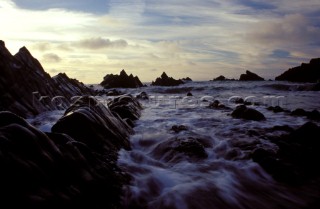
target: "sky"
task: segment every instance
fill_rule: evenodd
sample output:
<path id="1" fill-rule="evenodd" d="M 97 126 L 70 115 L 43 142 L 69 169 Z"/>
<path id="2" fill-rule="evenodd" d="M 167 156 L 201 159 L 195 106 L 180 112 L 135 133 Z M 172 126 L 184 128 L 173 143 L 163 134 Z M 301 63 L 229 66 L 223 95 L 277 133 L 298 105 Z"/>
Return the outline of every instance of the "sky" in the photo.
<path id="1" fill-rule="evenodd" d="M 226 78 L 239 78 L 240 74 L 249 70 L 267 79 L 272 79 L 289 68 L 299 65 L 303 62 L 309 62 L 310 58 L 320 57 L 320 0 L 271 0 L 267 1 L 253 0 L 121 0 L 0 0 L 0 40 L 5 41 L 7 47 L 13 55 L 23 46 L 26 46 L 29 50 L 41 63 L 46 71 L 52 76 L 62 72 L 87 84 L 100 83 L 105 75 L 110 73 L 117 74 L 124 68 L 128 74 L 138 75 L 143 82 L 150 82 L 161 75 L 164 70 L 170 76 L 177 78 L 189 77 L 195 80 L 210 80 L 223 74 Z"/>

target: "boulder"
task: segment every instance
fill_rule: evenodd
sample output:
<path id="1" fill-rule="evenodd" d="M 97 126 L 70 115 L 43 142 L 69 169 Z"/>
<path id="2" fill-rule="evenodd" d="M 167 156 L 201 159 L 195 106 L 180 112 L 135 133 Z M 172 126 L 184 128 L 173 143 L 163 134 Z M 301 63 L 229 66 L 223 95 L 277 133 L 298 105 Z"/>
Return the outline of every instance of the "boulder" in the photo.
<path id="1" fill-rule="evenodd" d="M 125 95 L 114 98 L 112 101 L 111 100 L 108 104 L 108 106 L 113 113 L 123 119 L 129 119 L 133 121 L 137 120 L 141 115 L 141 111 L 142 107 L 138 100 L 131 95 Z"/>
<path id="2" fill-rule="evenodd" d="M 177 86 L 181 84 L 185 84 L 184 83 L 181 79 L 177 80 L 171 77 L 168 77 L 166 73 L 164 71 L 161 76 L 161 77 L 158 78 L 154 81 L 153 81 L 151 85 L 156 86 Z"/>
<path id="3" fill-rule="evenodd" d="M 254 109 L 246 107 L 245 105 L 238 105 L 235 110 L 231 113 L 231 116 L 235 118 L 239 118 L 248 120 L 252 120 L 259 121 L 264 120 L 266 119 L 264 115 L 258 111 Z"/>
<path id="4" fill-rule="evenodd" d="M 189 77 L 184 78 L 180 79 L 185 82 L 191 82 L 193 80 Z"/>
<path id="5" fill-rule="evenodd" d="M 299 66 L 290 69 L 286 71 L 282 74 L 276 77 L 275 80 L 282 81 L 301 82 L 316 82 L 320 80 L 320 69 L 319 71 L 320 65 L 320 58 L 314 58 L 316 59 L 311 59 L 309 63 L 308 64 L 304 63 L 303 63 Z M 319 87 L 315 86 L 315 90 Z"/>
<path id="6" fill-rule="evenodd" d="M 186 134 L 178 136 L 169 139 L 161 143 L 154 149 L 153 154 L 156 158 L 158 158 L 167 162 L 176 163 L 184 160 L 197 161 L 203 159 L 207 159 L 208 155 L 205 150 L 206 147 L 210 147 L 211 145 L 210 141 L 203 137 L 204 136 L 200 136 L 193 134 Z"/>
<path id="7" fill-rule="evenodd" d="M 247 70 L 246 73 L 247 74 L 241 74 L 239 80 L 242 81 L 264 81 L 264 79 L 256 74 L 251 72 Z"/>
<path id="8" fill-rule="evenodd" d="M 179 132 L 188 130 L 188 127 L 184 125 L 173 125 L 171 128 L 171 130 L 175 132 L 175 133 L 179 133 Z"/>
<path id="9" fill-rule="evenodd" d="M 130 74 L 129 77 L 125 71 L 126 70 L 122 70 L 119 75 L 107 74 L 104 78 L 102 82 L 99 84 L 101 85 L 105 88 L 134 88 L 143 87 L 143 85 L 137 76 L 132 76 L 134 75 Z"/>

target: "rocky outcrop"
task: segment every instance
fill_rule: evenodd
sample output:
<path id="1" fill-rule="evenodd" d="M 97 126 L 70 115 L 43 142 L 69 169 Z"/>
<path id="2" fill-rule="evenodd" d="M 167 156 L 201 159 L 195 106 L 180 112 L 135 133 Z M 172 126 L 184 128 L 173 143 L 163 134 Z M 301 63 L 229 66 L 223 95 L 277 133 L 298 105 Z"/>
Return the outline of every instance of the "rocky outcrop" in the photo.
<path id="1" fill-rule="evenodd" d="M 184 83 L 181 79 L 177 80 L 171 77 L 168 77 L 168 76 L 164 71 L 161 76 L 162 77 L 158 77 L 155 81 L 153 81 L 151 85 L 156 86 L 177 86 L 181 84 L 185 84 Z"/>
<path id="2" fill-rule="evenodd" d="M 241 74 L 239 80 L 242 81 L 264 81 L 264 79 L 256 74 L 251 72 L 247 70 L 246 73 L 247 74 Z"/>
<path id="3" fill-rule="evenodd" d="M 320 58 L 314 58 L 316 59 L 311 59 L 309 63 L 308 64 L 304 63 L 300 64 L 302 65 L 290 69 L 275 78 L 275 80 L 282 81 L 301 82 L 316 82 L 320 80 Z"/>
<path id="4" fill-rule="evenodd" d="M 107 74 L 104 78 L 102 82 L 99 84 L 101 85 L 105 88 L 135 88 L 142 87 L 143 85 L 137 76 L 134 76 L 131 74 L 128 76 L 124 69 L 120 73 L 120 75 Z"/>
<path id="5" fill-rule="evenodd" d="M 231 116 L 235 118 L 239 118 L 248 120 L 252 120 L 259 121 L 264 120 L 266 119 L 264 115 L 258 111 L 254 109 L 246 107 L 245 105 L 238 105 L 235 110 L 232 112 Z"/>
<path id="6" fill-rule="evenodd" d="M 8 50 L 7 50 L 3 41 L 1 41 L 0 46 L 0 110 L 7 110 L 24 117 L 36 115 L 44 111 L 60 109 L 66 108 L 70 103 L 73 96 L 80 96 L 93 93 L 92 91 L 76 80 L 70 79 L 64 74 L 60 74 L 54 79 L 50 77 L 50 75 L 45 72 L 38 60 L 34 58 L 26 48 L 22 47 L 16 55 L 12 56 Z"/>
<path id="7" fill-rule="evenodd" d="M 121 189 L 123 184 L 129 181 L 129 177 L 123 174 L 112 158 L 98 152 L 95 148 L 73 138 L 65 134 L 55 133 L 50 133 L 46 134 L 29 125 L 25 120 L 9 112 L 1 112 L 0 115 L 0 154 L 1 169 L 0 176 L 0 201 L 5 205 L 13 208 L 17 208 L 22 206 L 28 208 L 47 208 L 51 209 L 58 208 L 119 208 Z M 90 138 L 95 138 L 99 133 L 92 132 Z"/>
<path id="8" fill-rule="evenodd" d="M 227 79 L 223 76 L 221 75 L 213 79 L 213 81 L 224 81 Z"/>
<path id="9" fill-rule="evenodd" d="M 185 82 L 191 82 L 193 80 L 189 77 L 184 78 L 180 79 Z"/>
<path id="10" fill-rule="evenodd" d="M 252 154 L 253 160 L 258 163 L 269 173 L 273 176 L 276 180 L 294 185 L 312 181 L 312 180 L 319 179 L 320 173 L 317 165 L 320 160 L 319 148 L 320 144 L 320 127 L 313 123 L 309 122 L 297 129 L 292 131 L 288 134 L 272 139 L 272 142 L 278 145 L 279 149 L 277 151 L 273 151 L 261 148 L 257 148 Z"/>
<path id="11" fill-rule="evenodd" d="M 52 128 L 52 133 L 43 133 L 32 126 L 20 117 L 10 112 L 0 112 L 0 163 L 2 171 L 0 173 L 0 201 L 5 205 L 15 208 L 22 206 L 28 208 L 93 208 L 97 209 L 104 208 L 121 208 L 120 202 L 123 185 L 128 183 L 130 179 L 116 164 L 119 149 L 130 149 L 129 136 L 134 131 L 123 118 L 119 116 L 121 112 L 113 112 L 107 107 L 91 97 L 81 97 L 67 109 L 64 115 Z M 117 104 L 113 104 L 113 108 L 120 104 L 123 112 L 127 107 L 127 113 L 133 111 L 129 114 L 136 116 L 140 114 L 140 105 L 134 97 L 126 96 L 122 99 L 118 99 Z"/>

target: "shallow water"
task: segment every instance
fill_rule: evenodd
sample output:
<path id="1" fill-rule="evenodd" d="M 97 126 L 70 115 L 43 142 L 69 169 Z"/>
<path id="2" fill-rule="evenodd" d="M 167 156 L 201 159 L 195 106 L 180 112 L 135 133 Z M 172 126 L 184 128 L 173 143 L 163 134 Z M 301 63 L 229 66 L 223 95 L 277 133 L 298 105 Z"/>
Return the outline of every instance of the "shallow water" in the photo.
<path id="1" fill-rule="evenodd" d="M 121 150 L 118 165 L 133 176 L 131 184 L 125 187 L 124 206 L 128 208 L 177 208 L 181 209 L 192 208 L 304 208 L 315 198 L 319 197 L 319 194 L 308 192 L 301 193 L 301 188 L 292 188 L 278 183 L 257 164 L 252 161 L 249 156 L 253 149 L 260 147 L 277 150 L 277 146 L 265 139 L 265 135 L 281 135 L 285 132 L 263 132 L 276 125 L 287 125 L 296 128 L 308 121 L 305 117 L 293 117 L 286 113 L 276 113 L 266 110 L 267 106 L 279 105 L 288 110 L 303 108 L 307 110 L 320 109 L 320 103 L 319 92 L 286 90 L 278 90 L 269 87 L 276 82 L 193 82 L 177 87 L 149 87 L 142 89 L 149 94 L 151 99 L 143 102 L 144 108 L 142 116 L 136 123 L 135 134 L 131 137 L 132 151 Z M 230 97 L 238 96 L 258 104 L 251 106 L 264 114 L 268 120 L 262 122 L 233 119 L 230 115 L 233 110 L 214 110 L 206 107 L 210 100 L 217 100 L 232 108 L 236 106 Z M 208 156 L 204 159 L 195 158 L 184 153 L 168 153 L 168 147 L 173 146 L 167 141 L 173 138 L 186 135 L 201 138 L 209 145 L 204 148 Z M 170 130 L 173 125 L 184 125 L 189 129 L 178 133 Z M 192 91 L 193 97 L 185 97 L 188 91 Z M 297 85 L 281 82 L 282 85 L 292 86 Z M 250 134 L 253 129 L 259 134 Z"/>
<path id="2" fill-rule="evenodd" d="M 227 82 L 192 82 L 176 87 L 146 87 L 138 89 L 120 89 L 120 91 L 135 95 L 142 91 L 147 92 L 151 99 L 147 101 L 141 101 L 144 107 L 141 118 L 135 122 L 135 133 L 130 139 L 132 146 L 132 151 L 121 150 L 119 154 L 118 165 L 132 176 L 130 184 L 124 187 L 123 208 L 146 208 L 209 209 L 213 208 L 226 209 L 260 209 L 281 208 L 285 209 L 308 208 L 311 202 L 320 198 L 319 188 L 312 185 L 305 185 L 301 187 L 293 187 L 277 182 L 256 163 L 251 160 L 250 154 L 254 149 L 261 147 L 277 151 L 278 147 L 266 139 L 270 136 L 285 134 L 284 131 L 269 131 L 271 127 L 287 125 L 295 129 L 309 120 L 304 117 L 297 117 L 291 116 L 287 113 L 274 113 L 265 107 L 278 105 L 290 111 L 300 107 L 309 111 L 316 109 L 320 112 L 320 93 L 311 91 L 298 91 L 300 84 L 294 83 L 269 81 L 247 82 L 232 81 Z M 235 106 L 234 100 L 239 97 L 255 104 L 250 106 L 263 113 L 267 120 L 259 122 L 234 119 L 230 115 Z M 207 157 L 201 158 L 181 152 L 172 151 L 170 147 L 174 146 L 174 138 L 189 137 L 197 138 L 205 145 L 204 149 Z M 51 127 L 63 113 L 63 111 L 53 111 L 28 120 L 43 131 L 50 131 Z M 207 109 L 208 104 L 214 100 L 218 100 L 231 109 Z M 172 125 L 184 125 L 188 129 L 177 133 L 171 130 Z M 102 102 L 106 103 L 111 97 L 98 97 Z M 193 97 L 185 97 L 188 92 L 192 93 Z"/>

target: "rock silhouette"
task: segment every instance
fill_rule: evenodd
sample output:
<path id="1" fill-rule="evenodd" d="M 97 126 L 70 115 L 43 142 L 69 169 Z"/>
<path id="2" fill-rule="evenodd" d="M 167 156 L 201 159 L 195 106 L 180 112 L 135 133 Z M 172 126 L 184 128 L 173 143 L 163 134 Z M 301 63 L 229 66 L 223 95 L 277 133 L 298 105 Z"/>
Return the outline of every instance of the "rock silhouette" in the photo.
<path id="1" fill-rule="evenodd" d="M 125 71 L 126 70 L 122 70 L 119 75 L 107 74 L 104 78 L 102 82 L 100 84 L 105 88 L 135 88 L 142 87 L 143 85 L 137 76 L 132 76 L 134 75 L 130 74 L 129 77 Z"/>
<path id="2" fill-rule="evenodd" d="M 154 82 L 153 81 L 151 85 L 156 86 L 177 86 L 181 84 L 185 84 L 184 83 L 183 81 L 179 79 L 180 80 L 173 79 L 175 78 L 169 77 L 164 71 L 161 76 L 162 77 L 158 77 Z"/>
<path id="3" fill-rule="evenodd" d="M 308 64 L 304 63 L 303 63 L 299 66 L 290 69 L 286 71 L 280 75 L 275 78 L 275 80 L 282 81 L 301 82 L 316 82 L 320 80 L 320 58 L 314 58 L 316 59 L 311 59 L 309 63 Z M 314 90 L 320 89 L 316 85 Z"/>
<path id="4" fill-rule="evenodd" d="M 38 60 L 34 58 L 28 50 L 24 47 L 21 48 L 18 53 L 13 56 L 6 48 L 4 42 L 0 41 L 0 78 L 0 110 L 7 110 L 24 117 L 33 116 L 45 111 L 67 108 L 71 102 L 71 97 L 75 96 L 90 95 L 94 92 L 81 83 L 74 79 L 70 79 L 64 74 L 60 74 L 53 78 L 51 78 L 49 74 L 45 72 Z"/>
<path id="5" fill-rule="evenodd" d="M 241 74 L 239 80 L 242 81 L 263 81 L 264 79 L 256 74 L 251 72 L 247 70 L 246 73 L 247 74 Z"/>

